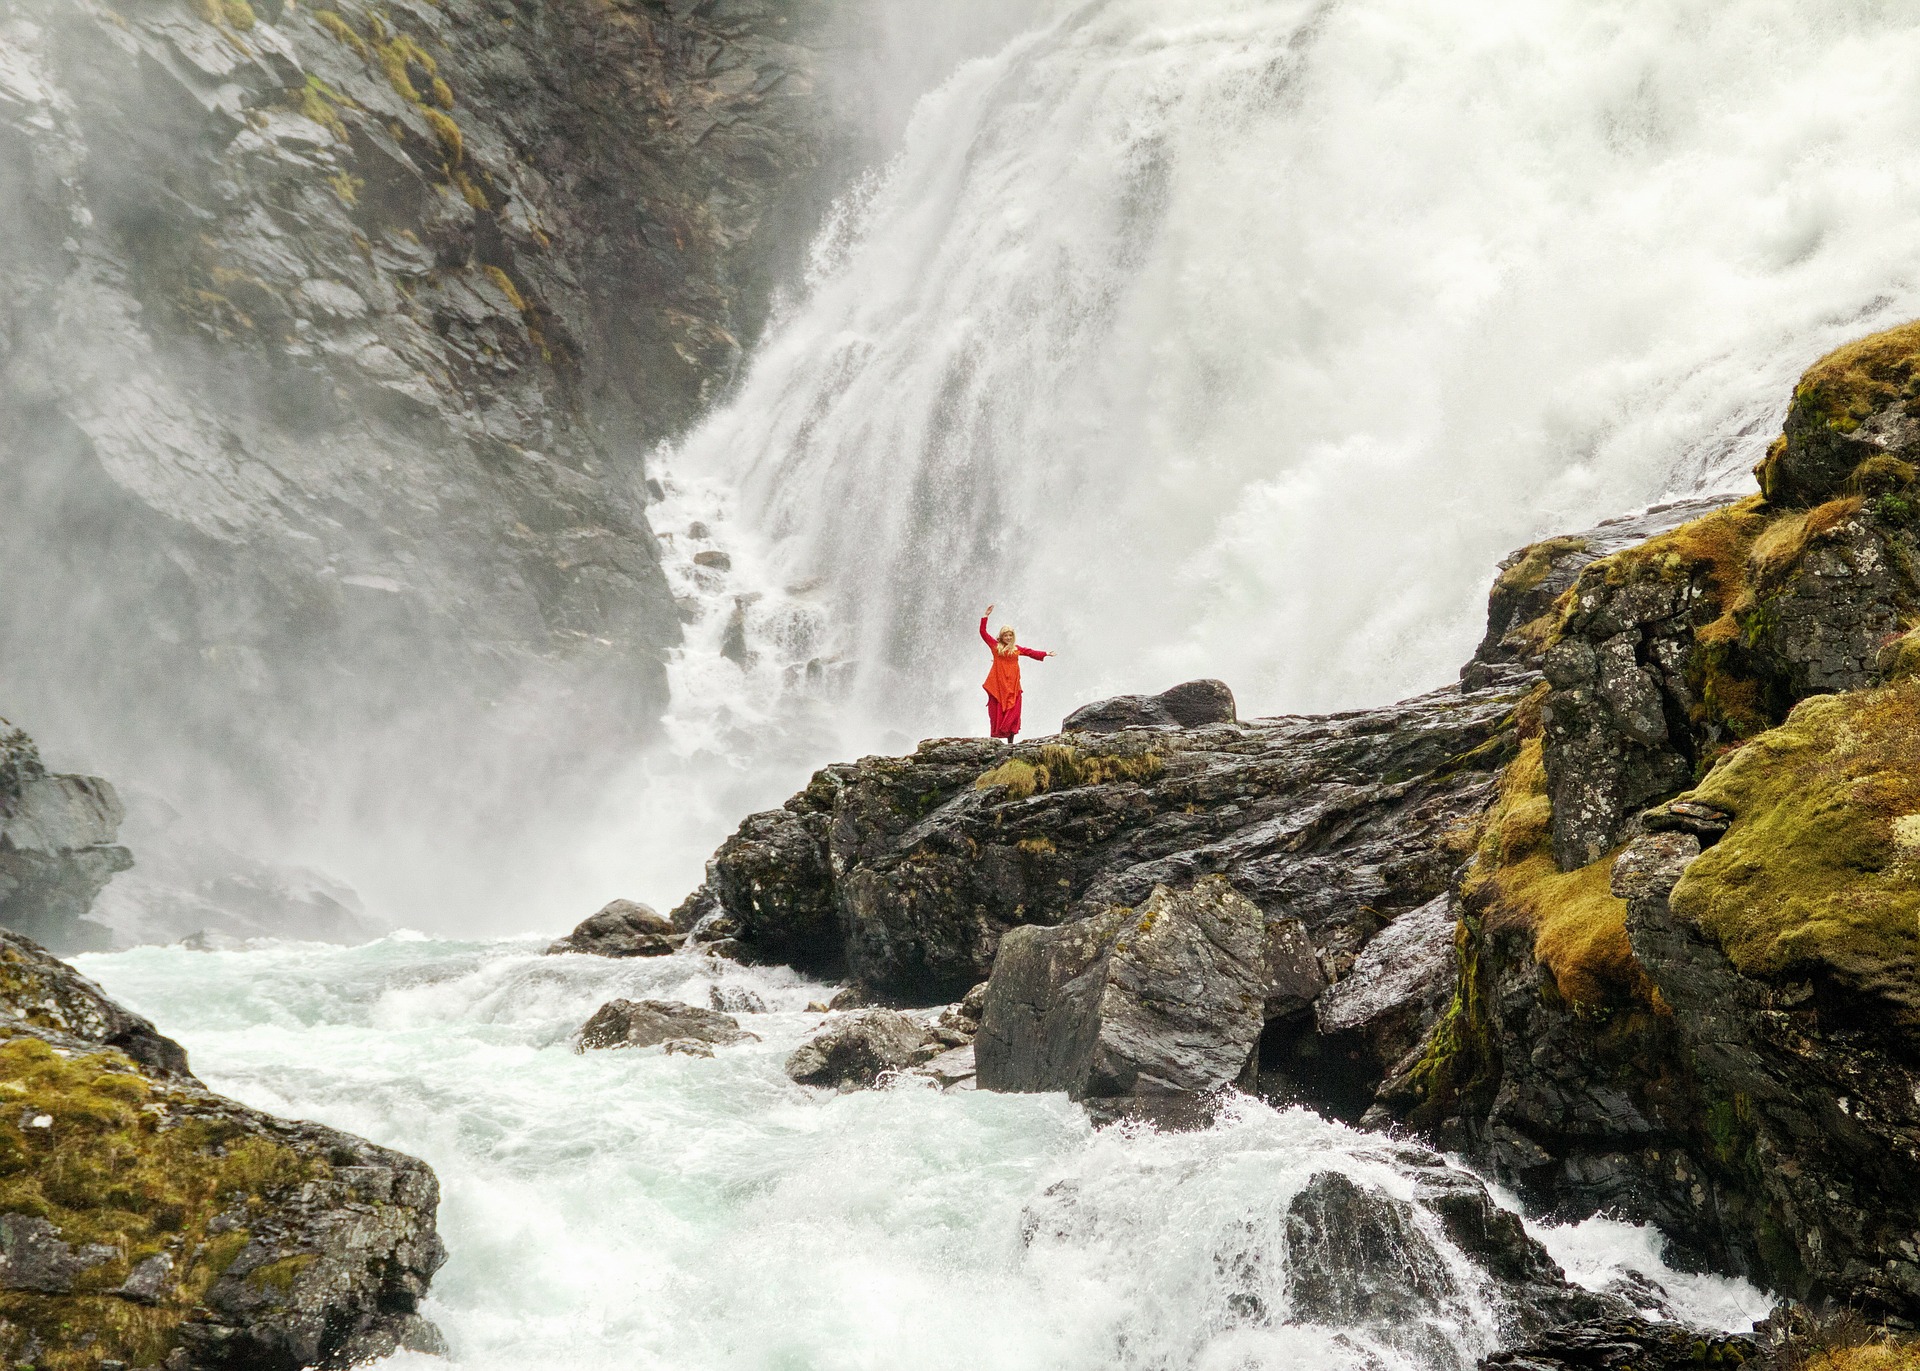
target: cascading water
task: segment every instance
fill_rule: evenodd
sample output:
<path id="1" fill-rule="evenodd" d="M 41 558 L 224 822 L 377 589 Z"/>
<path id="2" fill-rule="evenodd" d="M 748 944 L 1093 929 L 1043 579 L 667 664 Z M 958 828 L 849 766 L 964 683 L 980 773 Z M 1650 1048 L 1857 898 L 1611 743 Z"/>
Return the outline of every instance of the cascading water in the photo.
<path id="1" fill-rule="evenodd" d="M 455 943 L 402 935 L 353 950 L 289 944 L 213 954 L 160 947 L 79 959 L 82 970 L 180 1036 L 208 1084 L 268 1109 L 333 1123 L 429 1159 L 443 1182 L 441 1227 L 452 1254 L 426 1307 L 450 1337 L 457 1371 L 912 1368 L 916 1371 L 1309 1368 L 1454 1371 L 1492 1346 L 1496 1295 L 1427 1218 L 1407 1259 L 1438 1268 L 1430 1301 L 1399 1300 L 1399 1318 L 1331 1317 L 1301 1307 L 1286 1219 L 1292 1199 L 1319 1173 L 1340 1173 L 1365 1191 L 1404 1200 L 1413 1189 L 1386 1142 L 1306 1113 L 1247 1102 L 1202 1134 L 1097 1133 L 1066 1099 L 913 1088 L 837 1096 L 790 1084 L 780 1063 L 820 1018 L 803 1007 L 827 991 L 791 975 L 684 956 L 638 962 L 538 955 L 527 943 Z M 568 1036 L 598 1004 L 616 996 L 708 1002 L 716 986 L 737 1006 L 751 993 L 767 1010 L 739 1016 L 761 1039 L 700 1059 L 649 1051 L 572 1053 Z M 1661 1282 L 1677 1312 L 1710 1324 L 1745 1326 L 1768 1302 L 1741 1284 L 1666 1271 L 1644 1230 L 1601 1221 L 1542 1235 L 1584 1283 L 1597 1288 L 1633 1269 Z M 430 1371 L 447 1363 L 402 1354 L 392 1371 Z M 1392 1264 L 1370 1275 L 1390 1287 L 1404 1282 Z"/>
<path id="2" fill-rule="evenodd" d="M 1228 680 L 1248 713 L 1379 703 L 1446 680 L 1474 641 L 1493 563 L 1528 538 L 1580 527 L 1671 492 L 1733 487 L 1764 448 L 1792 380 L 1813 356 L 1878 321 L 1920 313 L 1920 251 L 1911 238 L 1920 184 L 1900 156 L 1920 103 L 1904 73 L 1920 55 L 1920 30 L 1896 4 L 1683 0 L 1436 5 L 1408 0 L 1098 0 L 1035 8 L 1036 27 L 923 100 L 893 164 L 845 204 L 800 301 L 762 346 L 736 396 L 663 461 L 682 481 L 714 481 L 736 503 L 730 535 L 762 580 L 726 587 L 777 602 L 798 586 L 824 618 L 799 659 L 749 629 L 745 647 L 791 668 L 834 656 L 847 676 L 842 750 L 980 726 L 975 618 L 990 599 L 1036 644 L 1066 650 L 1030 681 L 1029 724 L 1042 730 L 1081 700 L 1210 674 Z M 731 708 L 738 672 L 700 675 L 676 715 Z"/>
<path id="3" fill-rule="evenodd" d="M 1892 2 L 1498 0 L 1443 6 L 1427 0 L 1103 0 L 1034 5 L 1032 28 L 922 100 L 893 163 L 847 201 L 806 282 L 729 402 L 663 460 L 654 517 L 689 627 L 666 734 L 569 861 L 604 887 L 668 903 L 697 880 L 699 860 L 744 811 L 787 795 L 812 764 L 976 722 L 981 663 L 971 621 L 989 599 L 1058 658 L 1030 676 L 1029 720 L 1040 729 L 1080 699 L 1209 673 L 1231 681 L 1248 712 L 1356 704 L 1438 683 L 1468 651 L 1492 563 L 1513 545 L 1674 491 L 1728 485 L 1759 451 L 1793 375 L 1826 345 L 1920 307 L 1919 180 L 1902 153 L 1920 110 L 1920 26 Z M 210 1083 L 270 1109 L 321 1118 L 427 1157 L 442 1176 L 451 1259 L 430 1302 L 464 1368 L 1441 1366 L 1468 1363 L 1491 1339 L 1490 1292 L 1463 1278 L 1421 1315 L 1423 1336 L 1300 1315 L 1282 1215 L 1316 1172 L 1402 1198 L 1409 1183 L 1379 1141 L 1305 1114 L 1246 1103 L 1200 1134 L 1095 1133 L 1065 1100 L 900 1089 L 834 1098 L 792 1086 L 779 1070 L 822 987 L 684 956 L 639 963 L 534 956 L 526 943 L 453 943 L 398 936 L 351 951 L 287 945 L 211 955 L 157 948 L 83 960 L 87 971 L 184 1040 Z M 567 1036 L 616 994 L 706 1001 L 715 979 L 766 1004 L 745 1021 L 762 1039 L 703 1060 L 649 1052 L 572 1055 Z M 1753 1289 L 1662 1269 L 1655 1233 L 1598 1220 L 1543 1235 L 1577 1280 L 1597 1288 L 1628 1269 L 1653 1277 L 1681 1316 L 1738 1327 L 1766 1307 Z"/>

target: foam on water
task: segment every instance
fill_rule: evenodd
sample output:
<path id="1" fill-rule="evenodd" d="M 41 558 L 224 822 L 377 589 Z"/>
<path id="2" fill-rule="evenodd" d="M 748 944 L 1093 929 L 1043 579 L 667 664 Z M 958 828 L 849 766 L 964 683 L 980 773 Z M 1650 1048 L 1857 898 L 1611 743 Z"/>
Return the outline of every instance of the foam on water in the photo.
<path id="1" fill-rule="evenodd" d="M 218 954 L 151 948 L 79 959 L 82 968 L 189 1046 L 196 1071 L 214 1087 L 275 1112 L 318 1119 L 427 1158 L 443 1182 L 441 1227 L 452 1254 L 426 1310 L 448 1333 L 460 1371 L 519 1368 L 802 1371 L 868 1367 L 890 1371 L 1419 1366 L 1400 1332 L 1289 1324 L 1284 1220 L 1290 1199 L 1314 1173 L 1333 1169 L 1403 1198 L 1412 1190 L 1378 1140 L 1305 1113 L 1248 1103 L 1202 1134 L 1095 1132 L 1065 1099 L 904 1088 L 836 1097 L 790 1084 L 780 1063 L 820 1020 L 804 1006 L 826 990 L 780 970 L 746 969 L 689 956 L 638 962 L 539 956 L 533 942 L 456 943 L 413 936 L 347 949 L 283 943 Z M 770 1012 L 741 1016 L 763 1038 L 702 1060 L 650 1051 L 573 1054 L 568 1037 L 596 1006 L 615 995 L 707 1002 L 714 983 L 760 995 Z M 1745 1323 L 1767 1307 L 1757 1292 L 1731 1282 L 1673 1277 L 1638 1229 L 1585 1225 L 1569 1240 L 1582 1281 L 1597 1286 L 1633 1267 L 1662 1280 L 1683 1310 L 1722 1324 Z M 1424 1330 L 1467 1364 L 1491 1339 L 1488 1299 L 1471 1285 Z M 419 1371 L 445 1364 L 404 1354 L 389 1365 Z"/>

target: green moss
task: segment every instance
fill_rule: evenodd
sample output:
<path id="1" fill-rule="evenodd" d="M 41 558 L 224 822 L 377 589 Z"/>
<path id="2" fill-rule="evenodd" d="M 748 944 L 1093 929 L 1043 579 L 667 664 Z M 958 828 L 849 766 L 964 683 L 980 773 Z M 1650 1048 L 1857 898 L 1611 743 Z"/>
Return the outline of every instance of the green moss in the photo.
<path id="1" fill-rule="evenodd" d="M 1841 433 L 1852 433 L 1870 415 L 1892 403 L 1913 398 L 1920 388 L 1920 320 L 1852 342 L 1827 355 L 1808 369 L 1794 392 L 1794 405 L 1807 416 Z"/>
<path id="2" fill-rule="evenodd" d="M 197 1115 L 193 1100 L 179 1097 L 164 1083 L 147 1079 L 125 1056 L 111 1050 L 68 1057 L 35 1037 L 17 1036 L 0 1040 L 0 1210 L 45 1218 L 70 1245 L 100 1244 L 117 1250 L 113 1258 L 89 1270 L 69 1297 L 10 1292 L 0 1296 L 0 1320 L 20 1338 L 37 1337 L 45 1347 L 47 1368 L 92 1367 L 104 1358 L 151 1366 L 163 1361 L 176 1329 L 250 1240 L 243 1227 L 211 1234 L 207 1226 L 222 1211 L 246 1212 L 269 1197 L 328 1174 L 326 1166 L 224 1118 Z M 166 1303 L 139 1306 L 108 1295 L 141 1260 L 162 1252 L 172 1255 L 176 1285 Z M 27 1128 L 28 1120 L 44 1115 L 52 1121 L 47 1128 Z"/>
<path id="3" fill-rule="evenodd" d="M 1013 756 L 975 779 L 975 790 L 1001 787 L 1009 799 L 1024 799 L 1041 792 L 1126 781 L 1143 782 L 1162 774 L 1165 764 L 1162 755 L 1150 749 L 1134 753 L 1085 753 L 1070 745 L 1048 744 L 1041 746 L 1031 760 Z"/>
<path id="4" fill-rule="evenodd" d="M 337 40 L 347 46 L 362 58 L 370 57 L 371 51 L 368 45 L 344 18 L 334 11 L 324 9 L 313 12 L 313 20 Z"/>
<path id="5" fill-rule="evenodd" d="M 1632 953 L 1625 929 L 1626 903 L 1612 894 L 1610 883 L 1614 853 L 1575 871 L 1562 872 L 1551 854 L 1551 809 L 1541 739 L 1536 735 L 1526 739 L 1502 776 L 1496 801 L 1483 820 L 1473 859 L 1460 888 L 1464 901 L 1494 929 L 1518 924 L 1532 931 L 1534 958 L 1549 969 L 1562 1000 L 1585 1008 L 1648 1001 L 1652 990 Z"/>
<path id="6" fill-rule="evenodd" d="M 1915 984 L 1920 938 L 1920 681 L 1904 681 L 1879 690 L 1810 698 L 1796 706 L 1784 724 L 1755 738 L 1720 762 L 1687 798 L 1720 807 L 1735 816 L 1727 834 L 1690 865 L 1670 898 L 1674 910 L 1713 936 L 1743 973 L 1766 979 L 1826 978 L 1853 995 L 1875 997 L 1903 1027 L 1920 1027 L 1920 990 Z"/>
<path id="7" fill-rule="evenodd" d="M 464 159 L 464 147 L 462 133 L 453 119 L 439 110 L 431 108 L 423 108 L 423 114 L 439 140 L 447 156 L 449 168 L 460 165 Z"/>
<path id="8" fill-rule="evenodd" d="M 300 1253 L 265 1265 L 247 1274 L 246 1282 L 257 1289 L 271 1290 L 284 1297 L 290 1293 L 295 1282 L 300 1274 L 313 1264 L 316 1259 L 312 1254 Z"/>

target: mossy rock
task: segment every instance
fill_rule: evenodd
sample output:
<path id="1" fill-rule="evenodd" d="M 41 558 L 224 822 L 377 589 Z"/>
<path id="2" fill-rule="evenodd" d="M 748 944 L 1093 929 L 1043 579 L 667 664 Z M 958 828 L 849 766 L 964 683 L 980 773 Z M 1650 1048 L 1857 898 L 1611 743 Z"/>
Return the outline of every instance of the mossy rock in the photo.
<path id="1" fill-rule="evenodd" d="M 1684 796 L 1734 815 L 1726 835 L 1691 864 L 1671 895 L 1671 907 L 1715 938 L 1741 972 L 1768 981 L 1812 981 L 1833 991 L 1836 1006 L 1857 1008 L 1863 1021 L 1891 1022 L 1909 1038 L 1920 1032 L 1920 987 L 1915 981 L 1920 945 L 1920 681 L 1904 681 L 1883 689 L 1813 697 L 1797 705 L 1783 725 L 1758 736 L 1720 762 L 1697 789 Z"/>
<path id="2" fill-rule="evenodd" d="M 1769 503 L 1794 507 L 1816 505 L 1857 489 L 1856 471 L 1868 482 L 1885 482 L 1887 470 L 1862 471 L 1864 463 L 1887 456 L 1909 463 L 1920 451 L 1920 320 L 1855 341 L 1831 353 L 1810 367 L 1796 387 L 1784 430 L 1755 472 Z"/>

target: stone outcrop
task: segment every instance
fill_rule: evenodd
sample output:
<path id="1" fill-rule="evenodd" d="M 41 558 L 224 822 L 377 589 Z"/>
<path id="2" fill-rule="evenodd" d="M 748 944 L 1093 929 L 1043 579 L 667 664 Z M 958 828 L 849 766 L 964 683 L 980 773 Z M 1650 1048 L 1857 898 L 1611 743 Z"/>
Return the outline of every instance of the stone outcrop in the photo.
<path id="1" fill-rule="evenodd" d="M 975 1047 L 981 1088 L 1010 1091 L 1064 1090 L 1075 1100 L 1098 1102 L 1109 1108 L 1185 1104 L 1247 1076 L 1266 1021 L 1308 1008 L 1325 983 L 1305 931 L 1298 921 L 1269 917 L 1220 877 L 1209 877 L 1180 893 L 1159 886 L 1138 909 L 1117 908 L 1058 927 L 1017 927 L 1003 938 L 984 999 L 982 1026 Z"/>
<path id="2" fill-rule="evenodd" d="M 1811 370 L 1761 476 L 1767 492 L 1583 567 L 1542 635 L 1549 686 L 1506 774 L 1464 874 L 1453 999 L 1420 1046 L 1383 1084 L 1371 1119 L 1407 1121 L 1486 1166 L 1540 1207 L 1569 1218 L 1604 1210 L 1656 1223 L 1681 1255 L 1802 1299 L 1837 1299 L 1885 1319 L 1920 1315 L 1920 1215 L 1911 1202 L 1920 1181 L 1914 990 L 1920 902 L 1911 864 L 1920 691 L 1903 664 L 1901 629 L 1920 605 L 1913 569 L 1920 491 L 1903 449 L 1907 329 L 1839 352 Z M 1835 377 L 1855 387 L 1843 412 L 1833 404 Z"/>
<path id="3" fill-rule="evenodd" d="M 1117 905 L 1137 908 L 1160 884 L 1180 889 L 1207 875 L 1224 875 L 1266 915 L 1304 924 L 1331 974 L 1342 975 L 1366 940 L 1396 914 L 1421 906 L 1445 890 L 1459 855 L 1449 846 L 1456 824 L 1484 808 L 1507 749 L 1519 690 L 1505 687 L 1476 692 L 1440 691 L 1393 707 L 1318 718 L 1287 718 L 1022 743 L 1009 750 L 987 740 L 947 739 L 926 742 L 909 758 L 877 758 L 825 768 L 785 808 L 750 817 L 713 857 L 702 894 L 731 924 L 741 955 L 851 978 L 865 993 L 900 1004 L 935 1004 L 954 999 L 989 976 L 1000 939 L 1010 927 L 1065 924 Z"/>
<path id="4" fill-rule="evenodd" d="M 48 774 L 31 739 L 0 719 L 0 928 L 12 929 L 66 953 L 100 949 L 108 944 L 107 928 L 86 918 L 95 900 L 114 875 L 132 866 L 131 854 L 116 842 L 123 809 L 111 783 L 96 777 Z"/>
<path id="5" fill-rule="evenodd" d="M 758 1040 L 757 1036 L 740 1028 L 737 1020 L 729 1014 L 672 1001 L 618 999 L 601 1006 L 575 1034 L 575 1052 L 617 1048 L 641 1048 L 665 1045 L 669 1051 L 684 1050 L 691 1044 L 696 1055 L 703 1055 L 700 1046 L 725 1045 Z"/>
<path id="6" fill-rule="evenodd" d="M 185 1053 L 146 1021 L 112 1003 L 97 987 L 23 937 L 0 932 L 0 1073 L 13 1093 L 0 1133 L 0 1352 L 9 1364 L 122 1365 L 201 1371 L 353 1364 L 385 1357 L 401 1347 L 444 1352 L 438 1333 L 416 1310 L 445 1254 L 434 1229 L 439 1185 L 426 1164 L 322 1125 L 276 1119 L 212 1094 L 190 1074 Z"/>
<path id="7" fill-rule="evenodd" d="M 812 0 L 735 0 L 725 5 L 449 0 L 300 5 L 274 0 L 6 0 L 0 12 L 0 563 L 0 649 L 16 699 L 123 754 L 245 784 L 366 779 L 365 801 L 431 776 L 446 756 L 420 734 L 484 736 L 501 703 L 564 689 L 572 712 L 593 711 L 598 752 L 618 728 L 644 733 L 665 703 L 664 657 L 680 634 L 637 454 L 687 425 L 726 382 L 834 188 L 819 172 L 842 146 L 815 70 L 834 7 Z M 564 740 L 531 738 L 544 759 Z"/>
<path id="8" fill-rule="evenodd" d="M 614 900 L 577 926 L 571 934 L 552 943 L 546 950 L 548 955 L 578 953 L 620 958 L 668 955 L 678 949 L 683 939 L 675 930 L 671 921 L 644 904 L 626 900 Z"/>
<path id="9" fill-rule="evenodd" d="M 1116 697 L 1077 708 L 1063 721 L 1060 732 L 1109 733 L 1137 727 L 1200 727 L 1217 723 L 1233 723 L 1238 717 L 1232 690 L 1222 681 L 1208 679 L 1183 683 L 1154 696 L 1134 695 Z"/>

